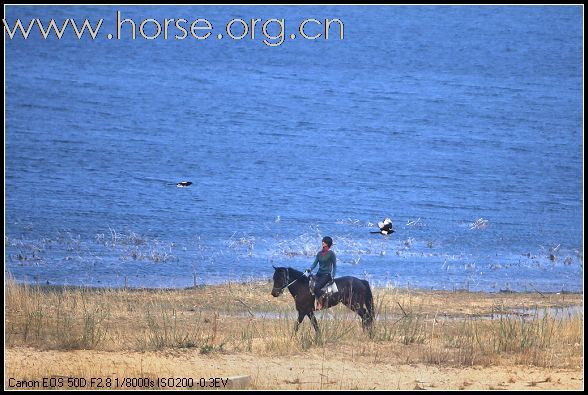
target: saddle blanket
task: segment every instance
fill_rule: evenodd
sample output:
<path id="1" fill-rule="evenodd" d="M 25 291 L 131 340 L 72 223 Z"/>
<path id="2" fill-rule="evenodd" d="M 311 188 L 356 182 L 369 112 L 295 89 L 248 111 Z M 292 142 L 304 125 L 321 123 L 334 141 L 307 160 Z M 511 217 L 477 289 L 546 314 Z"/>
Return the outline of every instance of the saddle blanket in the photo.
<path id="1" fill-rule="evenodd" d="M 339 291 L 338 290 L 338 289 L 335 282 L 333 282 L 322 289 L 328 294 L 333 294 Z"/>

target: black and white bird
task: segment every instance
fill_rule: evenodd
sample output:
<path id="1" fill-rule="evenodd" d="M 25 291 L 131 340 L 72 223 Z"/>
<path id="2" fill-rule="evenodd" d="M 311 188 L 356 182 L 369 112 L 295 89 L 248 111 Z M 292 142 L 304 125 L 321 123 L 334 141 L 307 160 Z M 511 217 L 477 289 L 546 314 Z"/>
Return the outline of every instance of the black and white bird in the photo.
<path id="1" fill-rule="evenodd" d="M 373 233 L 379 233 L 383 235 L 388 235 L 393 233 L 396 231 L 393 229 L 393 225 L 392 222 L 390 218 L 386 218 L 382 221 L 377 223 L 380 230 L 378 231 L 370 232 Z"/>
<path id="2" fill-rule="evenodd" d="M 187 187 L 188 186 L 192 184 L 192 182 L 188 181 L 183 181 L 178 183 L 175 185 L 179 188 Z"/>

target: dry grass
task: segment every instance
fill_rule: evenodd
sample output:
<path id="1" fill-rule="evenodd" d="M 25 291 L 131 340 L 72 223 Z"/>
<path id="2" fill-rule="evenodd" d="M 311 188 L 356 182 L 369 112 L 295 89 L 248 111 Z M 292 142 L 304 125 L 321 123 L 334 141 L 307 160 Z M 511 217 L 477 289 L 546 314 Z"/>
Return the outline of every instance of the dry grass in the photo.
<path id="1" fill-rule="evenodd" d="M 106 368 L 90 361 L 79 363 L 71 374 L 95 377 L 125 376 L 132 373 L 134 377 L 149 377 L 169 371 L 164 359 L 173 353 L 208 356 L 266 358 L 271 359 L 313 355 L 319 358 L 339 358 L 364 364 L 422 364 L 441 367 L 496 366 L 529 366 L 576 370 L 583 368 L 583 308 L 566 315 L 565 307 L 583 305 L 583 294 L 490 294 L 459 292 L 433 292 L 387 289 L 374 289 L 377 318 L 372 334 L 362 332 L 359 318 L 341 305 L 318 314 L 323 336 L 317 338 L 309 322 L 305 320 L 297 335 L 292 334 L 295 317 L 294 303 L 289 294 L 276 299 L 270 295 L 271 283 L 228 284 L 181 290 L 149 290 L 77 288 L 20 285 L 8 279 L 5 285 L 5 344 L 8 349 L 26 350 L 32 354 L 53 351 L 91 350 L 102 353 L 142 353 L 149 362 L 139 368 L 124 365 Z M 27 370 L 19 367 L 18 376 L 31 379 L 51 376 L 50 365 L 36 366 Z M 340 388 L 358 388 L 358 381 L 339 379 Z M 297 385 L 301 388 L 326 388 L 322 382 L 305 385 L 301 377 Z M 17 374 L 12 366 L 6 365 L 6 377 Z M 255 388 L 273 387 L 269 384 L 257 383 Z"/>

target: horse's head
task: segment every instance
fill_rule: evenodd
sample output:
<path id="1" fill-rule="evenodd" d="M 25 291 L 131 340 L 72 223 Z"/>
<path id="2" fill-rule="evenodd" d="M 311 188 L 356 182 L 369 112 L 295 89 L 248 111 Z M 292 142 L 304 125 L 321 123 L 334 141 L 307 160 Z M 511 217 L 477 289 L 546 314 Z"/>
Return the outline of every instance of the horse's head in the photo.
<path id="1" fill-rule="evenodd" d="M 279 268 L 274 267 L 275 271 L 273 277 L 273 287 L 271 292 L 272 296 L 277 297 L 282 294 L 289 282 L 289 278 L 288 269 L 283 267 L 277 267 Z"/>

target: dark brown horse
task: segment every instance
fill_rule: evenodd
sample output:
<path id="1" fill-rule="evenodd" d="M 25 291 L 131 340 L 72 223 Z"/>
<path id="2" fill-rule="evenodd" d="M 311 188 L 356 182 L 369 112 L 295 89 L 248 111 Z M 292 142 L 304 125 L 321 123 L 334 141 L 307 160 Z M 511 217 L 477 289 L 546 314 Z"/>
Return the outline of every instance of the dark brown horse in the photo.
<path id="1" fill-rule="evenodd" d="M 374 311 L 373 300 L 371 290 L 368 282 L 351 276 L 346 276 L 334 279 L 339 291 L 328 296 L 323 304 L 323 309 L 332 307 L 341 302 L 361 317 L 363 330 L 367 330 L 371 329 L 374 317 Z M 304 317 L 308 316 L 317 334 L 320 333 L 318 323 L 314 315 L 315 307 L 315 296 L 310 292 L 309 283 L 309 279 L 301 272 L 291 268 L 280 267 L 274 268 L 272 296 L 277 297 L 282 294 L 285 288 L 288 288 L 295 301 L 296 308 L 298 312 L 298 318 L 294 328 L 296 332 Z"/>

